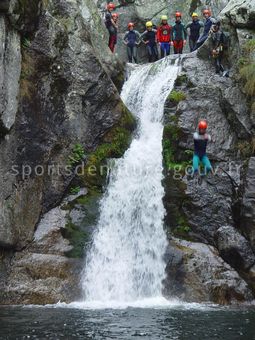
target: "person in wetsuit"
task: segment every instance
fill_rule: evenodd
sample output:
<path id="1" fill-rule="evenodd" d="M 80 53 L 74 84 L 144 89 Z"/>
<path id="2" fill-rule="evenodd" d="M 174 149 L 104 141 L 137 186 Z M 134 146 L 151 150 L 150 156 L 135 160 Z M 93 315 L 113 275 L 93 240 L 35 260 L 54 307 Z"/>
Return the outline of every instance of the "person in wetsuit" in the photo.
<path id="1" fill-rule="evenodd" d="M 189 42 L 190 52 L 192 52 L 194 51 L 198 40 L 200 35 L 200 31 L 203 26 L 204 26 L 203 22 L 198 19 L 198 14 L 194 12 L 192 15 L 192 22 L 189 23 L 186 27 L 186 29 L 188 33 L 189 38 Z"/>
<path id="2" fill-rule="evenodd" d="M 187 34 L 185 25 L 181 22 L 181 19 L 182 15 L 180 12 L 176 12 L 175 16 L 176 18 L 175 24 L 173 25 L 171 34 L 172 36 L 171 46 L 172 44 L 174 47 L 174 53 L 177 54 L 182 54 L 184 45 L 186 44 Z"/>
<path id="3" fill-rule="evenodd" d="M 158 60 L 157 38 L 157 29 L 156 31 L 153 27 L 153 23 L 150 21 L 146 23 L 146 30 L 141 36 L 142 41 L 146 44 L 146 47 L 148 55 L 148 61 L 151 62 Z"/>
<path id="4" fill-rule="evenodd" d="M 135 64 L 136 62 L 137 64 L 137 46 L 139 45 L 140 41 L 140 35 L 138 31 L 134 30 L 134 23 L 131 23 L 131 21 L 128 25 L 128 31 L 126 32 L 123 40 L 127 47 L 127 51 L 129 63 L 132 63 L 134 59 Z"/>
<path id="5" fill-rule="evenodd" d="M 211 28 L 212 26 L 216 21 L 211 15 L 211 11 L 207 9 L 206 8 L 203 12 L 203 15 L 205 19 L 204 26 L 204 30 L 202 34 L 199 38 L 196 44 L 195 49 L 199 48 L 207 39 Z"/>
<path id="6" fill-rule="evenodd" d="M 201 120 L 198 125 L 198 132 L 196 131 L 193 136 L 194 142 L 194 146 L 193 165 L 193 169 L 194 175 L 198 174 L 199 172 L 200 162 L 204 165 L 205 170 L 205 174 L 212 171 L 212 167 L 209 159 L 206 153 L 207 145 L 207 143 L 211 141 L 211 137 L 207 132 L 208 123 L 204 120 Z"/>

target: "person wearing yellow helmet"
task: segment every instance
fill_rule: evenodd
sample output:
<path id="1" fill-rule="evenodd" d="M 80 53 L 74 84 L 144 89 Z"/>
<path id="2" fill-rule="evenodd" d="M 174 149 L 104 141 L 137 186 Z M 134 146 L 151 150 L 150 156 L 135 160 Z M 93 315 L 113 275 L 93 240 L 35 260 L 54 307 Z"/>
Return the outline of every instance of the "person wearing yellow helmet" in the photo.
<path id="1" fill-rule="evenodd" d="M 167 57 L 170 53 L 171 35 L 172 26 L 169 25 L 167 21 L 167 19 L 168 19 L 166 15 L 162 15 L 161 18 L 161 25 L 158 27 L 157 32 L 157 40 L 160 46 L 161 54 L 161 58 L 164 58 L 166 54 Z"/>
<path id="2" fill-rule="evenodd" d="M 186 29 L 188 33 L 189 38 L 189 42 L 190 52 L 192 52 L 195 50 L 196 44 L 198 40 L 200 35 L 200 31 L 203 26 L 204 26 L 203 22 L 199 20 L 198 15 L 198 14 L 194 12 L 192 15 L 192 20 L 186 27 Z"/>
<path id="3" fill-rule="evenodd" d="M 146 28 L 148 28 L 153 27 L 153 23 L 151 21 L 147 21 L 149 22 L 146 22 Z"/>
<path id="4" fill-rule="evenodd" d="M 146 22 L 146 31 L 141 35 L 141 39 L 144 43 L 146 46 L 148 57 L 149 62 L 153 62 L 154 60 L 158 60 L 157 38 L 157 29 L 156 31 L 153 27 L 153 23 L 151 21 L 147 21 L 149 22 Z"/>

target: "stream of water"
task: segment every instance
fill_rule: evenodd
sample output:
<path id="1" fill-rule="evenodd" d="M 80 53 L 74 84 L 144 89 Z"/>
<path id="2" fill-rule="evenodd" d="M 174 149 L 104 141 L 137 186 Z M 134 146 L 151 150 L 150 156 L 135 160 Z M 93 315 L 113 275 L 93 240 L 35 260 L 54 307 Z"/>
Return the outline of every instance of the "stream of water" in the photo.
<path id="1" fill-rule="evenodd" d="M 101 202 L 99 222 L 93 240 L 93 245 L 87 256 L 82 282 L 84 293 L 84 303 L 90 306 L 112 307 L 124 305 L 166 305 L 167 301 L 162 296 L 162 281 L 164 277 L 165 267 L 163 256 L 167 245 L 166 236 L 162 226 L 165 212 L 162 200 L 164 193 L 162 185 L 162 137 L 163 127 L 162 120 L 165 100 L 172 88 L 177 75 L 178 68 L 169 57 L 159 62 L 152 65 L 145 65 L 135 68 L 126 82 L 122 92 L 122 98 L 128 108 L 138 119 L 138 129 L 130 147 L 121 159 L 117 160 L 111 174 L 107 191 Z"/>

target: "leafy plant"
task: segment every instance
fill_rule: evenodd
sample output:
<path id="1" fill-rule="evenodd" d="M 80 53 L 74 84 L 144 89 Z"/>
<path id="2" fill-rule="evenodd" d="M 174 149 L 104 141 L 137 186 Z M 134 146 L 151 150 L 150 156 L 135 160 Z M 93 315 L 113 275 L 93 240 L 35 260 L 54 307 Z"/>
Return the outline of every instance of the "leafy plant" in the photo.
<path id="1" fill-rule="evenodd" d="M 74 195 L 79 193 L 80 189 L 80 187 L 78 186 L 74 187 L 73 186 L 70 190 L 70 193 Z"/>
<path id="2" fill-rule="evenodd" d="M 78 164 L 84 159 L 86 154 L 85 153 L 83 146 L 80 144 L 75 144 L 73 148 L 72 153 L 69 157 L 68 162 L 69 165 L 74 166 Z"/>
<path id="3" fill-rule="evenodd" d="M 244 84 L 244 90 L 247 95 L 250 99 L 250 102 L 252 110 L 255 111 L 255 103 L 254 99 L 255 95 L 255 64 L 254 60 L 255 46 L 255 39 L 250 39 L 245 45 L 243 49 L 243 56 L 239 59 L 238 63 L 239 69 L 239 75 Z"/>
<path id="4" fill-rule="evenodd" d="M 23 38 L 21 42 L 22 47 L 24 48 L 28 48 L 32 45 L 31 44 L 30 40 L 24 37 Z"/>
<path id="5" fill-rule="evenodd" d="M 186 96 L 184 92 L 180 91 L 173 90 L 168 97 L 168 100 L 177 104 L 178 103 L 181 101 L 186 99 Z"/>

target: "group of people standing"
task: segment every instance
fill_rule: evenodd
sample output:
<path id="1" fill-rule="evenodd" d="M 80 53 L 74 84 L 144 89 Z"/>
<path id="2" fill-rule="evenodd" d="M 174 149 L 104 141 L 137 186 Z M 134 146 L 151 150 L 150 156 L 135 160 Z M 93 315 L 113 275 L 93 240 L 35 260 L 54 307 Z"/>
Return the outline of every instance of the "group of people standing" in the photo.
<path id="1" fill-rule="evenodd" d="M 220 23 L 213 18 L 209 9 L 205 9 L 203 12 L 204 21 L 200 21 L 197 13 L 192 13 L 192 21 L 185 26 L 182 21 L 182 15 L 178 10 L 175 14 L 175 22 L 172 26 L 168 22 L 168 18 L 165 14 L 161 16 L 160 23 L 158 27 L 151 21 L 146 22 L 146 30 L 141 34 L 136 30 L 133 22 L 128 23 L 128 29 L 124 36 L 123 42 L 127 47 L 128 60 L 131 64 L 133 62 L 138 63 L 137 55 L 138 47 L 143 42 L 146 46 L 148 57 L 148 61 L 152 62 L 169 55 L 171 50 L 171 46 L 173 46 L 174 54 L 182 54 L 188 37 L 190 52 L 192 52 L 199 48 L 207 39 L 210 35 L 210 54 L 215 62 L 216 73 L 222 72 L 222 76 L 228 76 L 228 71 L 225 71 L 222 65 L 223 51 L 226 45 L 226 34 L 221 30 Z M 202 163 L 206 174 L 212 172 L 212 167 L 206 153 L 207 143 L 211 141 L 211 137 L 207 132 L 207 122 L 203 120 L 198 123 L 198 128 L 193 137 L 194 141 L 193 170 L 193 175 L 196 176 L 199 174 L 199 169 L 200 163 Z M 113 53 L 117 42 L 118 22 L 119 17 L 117 13 L 113 13 L 115 6 L 112 2 L 107 5 L 107 12 L 105 18 L 106 26 L 109 32 L 109 47 Z M 160 57 L 158 50 L 158 44 L 160 48 Z"/>
<path id="2" fill-rule="evenodd" d="M 128 29 L 124 37 L 124 42 L 127 46 L 128 61 L 137 63 L 137 48 L 143 42 L 146 46 L 148 57 L 148 61 L 152 62 L 170 54 L 171 46 L 173 46 L 174 54 L 182 54 L 184 46 L 186 45 L 187 37 L 189 38 L 189 43 L 190 51 L 192 52 L 202 45 L 207 38 L 212 27 L 217 21 L 213 18 L 212 18 L 210 10 L 206 9 L 203 12 L 204 22 L 200 21 L 197 13 L 192 13 L 192 21 L 186 25 L 183 24 L 181 12 L 177 11 L 175 14 L 175 22 L 172 26 L 168 22 L 168 17 L 162 14 L 159 27 L 155 26 L 151 20 L 146 23 L 146 29 L 141 35 L 135 28 L 135 26 L 133 22 L 128 23 Z M 118 13 L 114 13 L 115 6 L 112 2 L 107 5 L 107 11 L 105 17 L 105 23 L 109 33 L 109 47 L 113 53 L 117 42 L 118 22 L 119 17 Z M 158 51 L 158 44 L 160 48 L 160 57 Z"/>

